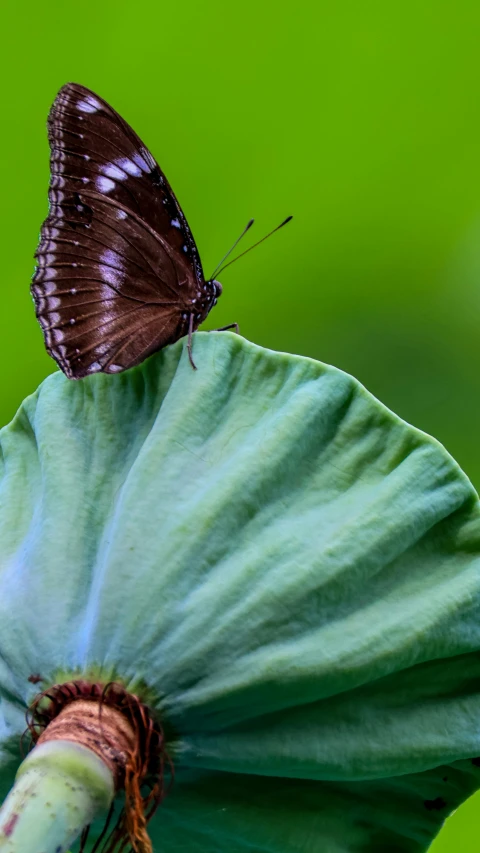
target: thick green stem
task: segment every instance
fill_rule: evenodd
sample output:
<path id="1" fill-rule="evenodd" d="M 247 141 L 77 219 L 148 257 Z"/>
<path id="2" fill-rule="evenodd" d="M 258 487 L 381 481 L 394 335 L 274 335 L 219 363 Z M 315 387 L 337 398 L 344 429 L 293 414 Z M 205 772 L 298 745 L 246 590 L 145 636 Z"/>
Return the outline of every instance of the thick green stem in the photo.
<path id="1" fill-rule="evenodd" d="M 19 767 L 14 786 L 0 810 L 0 853 L 64 853 L 95 816 L 109 806 L 114 796 L 114 783 L 112 773 L 106 765 L 93 751 L 82 745 L 67 740 L 54 740 L 36 746 Z"/>

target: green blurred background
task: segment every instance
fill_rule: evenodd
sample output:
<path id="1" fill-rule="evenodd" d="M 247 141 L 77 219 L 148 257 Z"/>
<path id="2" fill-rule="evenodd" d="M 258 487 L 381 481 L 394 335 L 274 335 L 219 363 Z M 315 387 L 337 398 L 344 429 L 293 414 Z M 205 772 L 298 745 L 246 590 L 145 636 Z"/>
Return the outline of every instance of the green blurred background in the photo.
<path id="1" fill-rule="evenodd" d="M 1 92 L 2 258 L 0 325 L 0 360 L 3 367 L 0 422 L 7 423 L 20 403 L 56 365 L 46 354 L 28 291 L 39 227 L 47 211 L 48 158 L 45 119 L 57 89 L 68 80 L 79 81 L 105 97 L 133 126 L 161 164 L 183 205 L 208 275 L 250 217 L 256 217 L 252 240 L 293 212 L 295 221 L 221 276 L 225 292 L 205 328 L 238 321 L 245 337 L 265 346 L 312 356 L 351 372 L 395 412 L 442 441 L 478 487 L 480 483 L 479 331 L 480 327 L 480 7 L 477 1 L 407 0 L 401 3 L 310 0 L 226 3 L 215 0 L 161 3 L 109 0 L 27 5 L 3 1 L 2 10 Z M 479 800 L 477 796 L 451 817 L 432 851 L 478 851 Z"/>

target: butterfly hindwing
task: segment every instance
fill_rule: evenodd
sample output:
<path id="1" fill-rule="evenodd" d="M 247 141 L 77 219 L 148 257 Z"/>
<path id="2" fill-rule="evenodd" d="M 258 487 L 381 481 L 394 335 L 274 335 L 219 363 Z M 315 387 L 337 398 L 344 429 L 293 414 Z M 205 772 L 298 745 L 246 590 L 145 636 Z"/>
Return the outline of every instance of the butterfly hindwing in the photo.
<path id="1" fill-rule="evenodd" d="M 191 313 L 196 328 L 206 315 L 213 302 L 210 282 L 205 282 L 197 250 L 187 222 L 160 168 L 136 134 L 109 105 L 89 90 L 75 84 L 67 84 L 60 91 L 51 110 L 48 123 L 51 154 L 50 210 L 42 229 L 32 290 L 48 350 L 69 377 L 78 378 L 97 371 L 117 372 L 138 363 L 151 353 L 187 333 Z"/>

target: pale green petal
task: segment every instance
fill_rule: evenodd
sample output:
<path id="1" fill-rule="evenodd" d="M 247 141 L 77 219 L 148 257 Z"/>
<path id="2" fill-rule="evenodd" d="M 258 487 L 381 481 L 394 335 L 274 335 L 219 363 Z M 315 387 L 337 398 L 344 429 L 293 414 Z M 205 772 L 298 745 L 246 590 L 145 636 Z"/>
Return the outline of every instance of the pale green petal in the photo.
<path id="1" fill-rule="evenodd" d="M 480 510 L 473 486 L 440 444 L 392 414 L 349 375 L 308 359 L 263 350 L 228 332 L 194 335 L 196 373 L 190 367 L 182 340 L 128 373 L 71 382 L 58 373 L 48 378 L 0 434 L 3 457 L 0 490 L 0 754 L 12 755 L 25 706 L 38 689 L 26 679 L 38 672 L 49 682 L 79 671 L 123 678 L 133 689 L 145 682 L 166 722 L 178 770 L 176 785 L 155 821 L 159 850 L 298 851 L 424 850 L 442 819 L 480 784 L 480 771 L 468 760 L 480 753 Z M 439 792 L 435 768 L 458 762 L 455 785 Z M 214 813 L 220 796 L 228 798 L 232 824 Z M 446 805 L 429 810 L 423 803 L 441 797 Z M 13 771 L 6 757 L 0 790 Z"/>

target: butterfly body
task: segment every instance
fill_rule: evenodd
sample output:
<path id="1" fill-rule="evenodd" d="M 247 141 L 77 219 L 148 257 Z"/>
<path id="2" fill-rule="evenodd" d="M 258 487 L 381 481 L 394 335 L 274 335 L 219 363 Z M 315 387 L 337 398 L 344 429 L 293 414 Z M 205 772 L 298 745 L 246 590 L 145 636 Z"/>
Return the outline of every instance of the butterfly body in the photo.
<path id="1" fill-rule="evenodd" d="M 51 173 L 48 216 L 43 225 L 36 255 L 37 263 L 31 290 L 48 351 L 68 377 L 76 379 L 100 371 L 114 374 L 140 363 L 150 354 L 194 331 L 206 317 L 223 289 L 218 281 L 205 279 L 198 251 L 184 214 L 158 164 L 133 130 L 108 104 L 91 91 L 74 83 L 61 88 L 49 114 L 48 131 L 51 153 Z"/>

